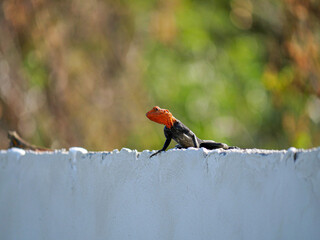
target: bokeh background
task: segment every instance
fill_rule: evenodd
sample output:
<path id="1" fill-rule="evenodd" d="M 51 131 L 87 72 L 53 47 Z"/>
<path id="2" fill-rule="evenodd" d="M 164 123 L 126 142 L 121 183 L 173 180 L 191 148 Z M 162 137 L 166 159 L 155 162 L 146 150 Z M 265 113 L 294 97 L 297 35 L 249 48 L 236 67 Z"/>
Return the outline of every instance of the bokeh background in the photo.
<path id="1" fill-rule="evenodd" d="M 164 141 L 163 126 L 149 121 L 144 114 L 155 105 L 168 109 L 200 137 L 248 148 L 268 148 L 279 149 L 291 147 L 306 148 L 320 146 L 320 5 L 318 0 L 200 0 L 90 0 L 1 0 L 0 10 L 0 148 L 8 148 L 7 130 L 16 130 L 31 143 L 52 148 L 67 148 L 71 146 L 80 146 L 92 150 L 109 150 L 125 147 L 141 150 L 146 149 L 160 149 Z"/>

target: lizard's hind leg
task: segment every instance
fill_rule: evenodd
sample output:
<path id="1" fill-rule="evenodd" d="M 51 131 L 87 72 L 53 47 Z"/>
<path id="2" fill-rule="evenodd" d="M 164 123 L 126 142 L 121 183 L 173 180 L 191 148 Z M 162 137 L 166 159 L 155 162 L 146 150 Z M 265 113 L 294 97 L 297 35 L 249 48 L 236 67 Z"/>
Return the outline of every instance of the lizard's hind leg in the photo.
<path id="1" fill-rule="evenodd" d="M 215 149 L 221 148 L 225 149 L 229 149 L 229 146 L 227 144 L 215 142 L 210 140 L 207 140 L 205 141 L 199 144 L 201 145 L 199 146 L 200 148 L 203 147 L 210 150 Z"/>

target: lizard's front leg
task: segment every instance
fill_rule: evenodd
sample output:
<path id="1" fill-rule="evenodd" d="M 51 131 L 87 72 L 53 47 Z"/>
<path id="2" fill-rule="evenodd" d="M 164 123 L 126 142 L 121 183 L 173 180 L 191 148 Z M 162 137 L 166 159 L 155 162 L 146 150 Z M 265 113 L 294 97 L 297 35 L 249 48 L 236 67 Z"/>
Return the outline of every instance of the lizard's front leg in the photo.
<path id="1" fill-rule="evenodd" d="M 167 137 L 165 142 L 161 150 L 159 150 L 155 153 L 154 153 L 149 157 L 151 158 L 156 155 L 160 153 L 161 152 L 166 150 L 170 143 L 172 138 L 171 137 Z"/>

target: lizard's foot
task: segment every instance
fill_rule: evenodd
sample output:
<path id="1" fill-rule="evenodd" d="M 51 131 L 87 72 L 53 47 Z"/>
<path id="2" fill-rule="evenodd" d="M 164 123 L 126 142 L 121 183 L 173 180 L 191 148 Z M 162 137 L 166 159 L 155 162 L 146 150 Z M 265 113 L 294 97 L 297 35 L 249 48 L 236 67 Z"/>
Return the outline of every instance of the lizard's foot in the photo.
<path id="1" fill-rule="evenodd" d="M 151 158 L 156 155 L 163 151 L 164 150 L 160 150 L 156 152 L 152 154 L 151 154 L 149 158 Z"/>
<path id="2" fill-rule="evenodd" d="M 233 146 L 229 146 L 227 149 L 227 150 L 232 149 L 241 149 L 239 147 Z"/>

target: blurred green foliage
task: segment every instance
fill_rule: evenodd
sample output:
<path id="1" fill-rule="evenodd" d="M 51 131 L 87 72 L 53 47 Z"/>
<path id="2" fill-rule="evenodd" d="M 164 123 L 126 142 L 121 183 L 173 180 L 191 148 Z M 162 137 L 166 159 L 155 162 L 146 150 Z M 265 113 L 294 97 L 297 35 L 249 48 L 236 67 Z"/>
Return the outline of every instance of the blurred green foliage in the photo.
<path id="1" fill-rule="evenodd" d="M 155 105 L 168 109 L 195 132 L 200 138 L 213 140 L 247 148 L 273 148 L 278 149 L 291 147 L 306 148 L 320 146 L 320 5 L 315 1 L 282 0 L 256 1 L 247 0 L 217 1 L 169 0 L 149 1 L 109 0 L 93 1 L 3 0 L 0 6 L 0 127 L 1 148 L 7 148 L 6 130 L 16 130 L 32 143 L 54 148 L 66 148 L 72 146 L 82 146 L 90 150 L 108 150 L 124 147 L 142 149 L 159 149 L 164 142 L 163 127 L 146 119 L 145 113 Z"/>

